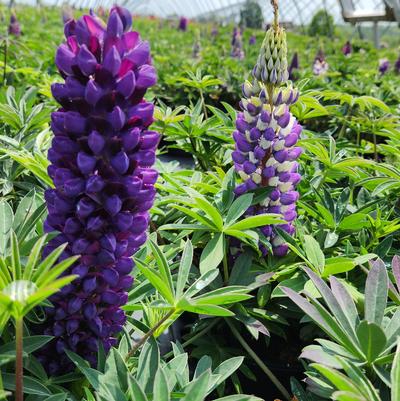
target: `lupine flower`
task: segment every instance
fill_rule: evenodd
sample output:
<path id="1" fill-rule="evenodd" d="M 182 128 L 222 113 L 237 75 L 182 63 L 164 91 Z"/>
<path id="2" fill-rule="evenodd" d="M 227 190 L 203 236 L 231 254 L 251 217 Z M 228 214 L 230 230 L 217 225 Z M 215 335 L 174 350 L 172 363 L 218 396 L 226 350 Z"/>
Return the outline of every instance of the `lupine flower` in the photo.
<path id="1" fill-rule="evenodd" d="M 179 21 L 178 29 L 182 31 L 187 31 L 188 23 L 188 19 L 185 17 L 181 17 Z"/>
<path id="2" fill-rule="evenodd" d="M 217 27 L 214 26 L 211 31 L 211 35 L 213 38 L 217 37 L 219 32 Z"/>
<path id="3" fill-rule="evenodd" d="M 394 65 L 394 69 L 397 74 L 400 74 L 400 56 L 399 56 Z"/>
<path id="4" fill-rule="evenodd" d="M 252 35 L 249 40 L 249 45 L 255 45 L 256 43 L 256 36 L 254 35 Z"/>
<path id="5" fill-rule="evenodd" d="M 352 46 L 350 42 L 351 41 L 347 41 L 343 47 L 342 48 L 342 52 L 345 57 L 346 55 L 346 57 L 351 55 L 352 51 Z"/>
<path id="6" fill-rule="evenodd" d="M 232 155 L 236 171 L 244 181 L 235 188 L 236 195 L 240 195 L 258 188 L 263 188 L 270 191 L 269 195 L 260 204 L 250 207 L 245 214 L 252 215 L 267 213 L 277 213 L 282 214 L 287 223 L 278 226 L 292 235 L 295 230 L 293 223 L 297 215 L 295 204 L 299 196 L 296 187 L 301 178 L 296 160 L 302 152 L 302 148 L 295 146 L 302 130 L 301 126 L 290 112 L 288 107 L 297 101 L 299 93 L 288 81 L 287 51 L 285 30 L 278 26 L 274 26 L 267 31 L 257 62 L 252 73 L 254 82 L 246 81 L 243 86 L 243 97 L 240 103 L 242 111 L 238 115 L 236 122 L 236 130 L 233 134 L 235 145 L 235 150 Z M 288 247 L 276 233 L 273 226 L 261 226 L 261 231 L 270 242 L 275 255 L 282 256 L 287 253 Z M 265 255 L 267 251 L 264 246 L 259 246 Z"/>
<path id="7" fill-rule="evenodd" d="M 198 31 L 196 34 L 196 39 L 193 45 L 192 53 L 192 57 L 195 59 L 198 59 L 200 56 L 201 49 L 200 34 Z"/>
<path id="8" fill-rule="evenodd" d="M 379 65 L 378 70 L 381 75 L 383 75 L 388 71 L 390 67 L 390 63 L 388 59 L 386 58 L 384 58 L 379 60 Z"/>
<path id="9" fill-rule="evenodd" d="M 243 48 L 243 46 L 242 33 L 240 29 L 235 28 L 234 31 L 234 35 L 232 39 L 232 42 L 231 57 L 236 58 L 240 60 L 244 59 L 245 55 Z"/>
<path id="10" fill-rule="evenodd" d="M 132 20 L 131 14 L 123 8 L 113 7 L 106 26 L 98 17 L 85 15 L 77 21 L 71 20 L 65 25 L 66 42 L 59 47 L 56 54 L 56 64 L 65 82 L 52 84 L 52 94 L 62 107 L 51 115 L 54 137 L 48 156 L 51 163 L 48 170 L 56 189 L 47 190 L 45 196 L 49 213 L 45 223 L 45 230 L 59 233 L 47 246 L 44 257 L 63 242 L 68 244 L 61 259 L 74 254 L 82 255 L 79 260 L 68 272 L 80 277 L 51 299 L 55 308 L 48 308 L 44 333 L 56 337 L 41 353 L 41 359 L 50 374 L 64 373 L 72 367 L 63 351 L 68 348 L 95 365 L 99 342 L 107 352 L 116 342 L 116 334 L 121 331 L 126 319 L 121 306 L 126 304 L 133 279 L 130 273 L 133 267 L 132 256 L 145 241 L 150 209 L 154 201 L 157 172 L 151 168 L 155 160 L 155 150 L 159 140 L 159 133 L 147 129 L 153 120 L 153 105 L 143 99 L 146 90 L 156 82 L 156 73 L 151 61 L 149 44 L 141 40 L 138 33 L 130 31 Z"/>
<path id="11" fill-rule="evenodd" d="M 295 52 L 290 63 L 288 71 L 289 75 L 289 79 L 292 81 L 296 80 L 296 70 L 300 69 L 299 68 L 299 61 L 298 54 L 299 53 Z"/>
<path id="12" fill-rule="evenodd" d="M 13 12 L 10 17 L 10 21 L 8 29 L 8 33 L 14 36 L 19 37 L 21 34 L 21 28 L 18 20 L 17 19 L 15 14 Z"/>
<path id="13" fill-rule="evenodd" d="M 329 69 L 329 65 L 326 60 L 324 52 L 321 50 L 319 50 L 314 60 L 313 67 L 313 71 L 314 75 L 320 76 L 325 74 L 327 73 Z"/>

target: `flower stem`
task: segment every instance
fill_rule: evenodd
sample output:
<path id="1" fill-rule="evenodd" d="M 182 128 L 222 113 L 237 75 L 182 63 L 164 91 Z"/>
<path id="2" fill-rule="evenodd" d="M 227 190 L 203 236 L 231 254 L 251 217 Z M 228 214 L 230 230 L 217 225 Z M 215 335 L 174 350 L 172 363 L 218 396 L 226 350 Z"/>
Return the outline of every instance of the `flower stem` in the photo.
<path id="1" fill-rule="evenodd" d="M 175 313 L 175 309 L 172 309 L 161 319 L 157 322 L 157 324 L 150 329 L 133 347 L 129 352 L 126 357 L 125 359 L 126 361 L 135 354 L 135 353 L 141 346 L 145 344 L 148 339 L 161 327 L 163 323 L 164 323 Z"/>
<path id="2" fill-rule="evenodd" d="M 16 390 L 15 401 L 23 401 L 23 318 L 18 318 L 15 322 L 15 327 L 16 333 L 15 337 L 16 341 L 16 359 L 15 370 Z"/>
<path id="3" fill-rule="evenodd" d="M 229 318 L 225 319 L 225 320 L 229 327 L 231 328 L 232 332 L 239 342 L 250 356 L 251 356 L 256 363 L 261 369 L 268 377 L 287 400 L 291 401 L 290 395 L 286 389 L 279 380 L 267 366 L 263 362 L 247 343 L 233 324 L 229 320 Z"/>

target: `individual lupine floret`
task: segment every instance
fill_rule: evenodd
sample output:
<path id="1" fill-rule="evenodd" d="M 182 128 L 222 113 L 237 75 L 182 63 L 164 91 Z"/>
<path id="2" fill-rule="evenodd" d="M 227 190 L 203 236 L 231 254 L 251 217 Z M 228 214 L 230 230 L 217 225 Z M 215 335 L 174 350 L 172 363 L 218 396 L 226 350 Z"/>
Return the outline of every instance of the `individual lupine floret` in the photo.
<path id="1" fill-rule="evenodd" d="M 313 65 L 313 71 L 314 75 L 319 76 L 323 75 L 327 73 L 329 69 L 329 65 L 326 60 L 326 58 L 324 52 L 320 49 L 317 54 L 314 60 Z"/>
<path id="2" fill-rule="evenodd" d="M 159 140 L 159 133 L 147 129 L 153 120 L 153 105 L 143 99 L 146 90 L 156 82 L 156 73 L 152 65 L 148 43 L 141 41 L 139 34 L 131 31 L 132 17 L 128 11 L 119 7 L 113 7 L 106 26 L 98 17 L 85 15 L 77 21 L 71 20 L 65 25 L 66 43 L 59 47 L 56 54 L 56 64 L 65 82 L 52 85 L 52 94 L 62 107 L 51 115 L 54 137 L 48 156 L 51 163 L 48 170 L 55 186 L 45 194 L 49 214 L 45 223 L 45 230 L 60 232 L 47 246 L 44 257 L 60 244 L 69 243 L 61 259 L 74 254 L 82 255 L 79 260 L 68 272 L 80 277 L 51 299 L 55 308 L 48 308 L 44 333 L 56 337 L 41 353 L 41 358 L 47 370 L 53 374 L 67 372 L 71 365 L 63 350 L 70 349 L 94 364 L 100 343 L 107 352 L 116 342 L 116 334 L 121 331 L 126 319 L 121 306 L 126 304 L 133 279 L 130 273 L 133 267 L 132 256 L 145 241 L 150 209 L 154 201 L 157 172 L 151 168 L 155 160 L 155 150 Z"/>
<path id="3" fill-rule="evenodd" d="M 299 196 L 296 187 L 301 178 L 299 173 L 297 160 L 302 152 L 301 148 L 296 145 L 302 130 L 301 126 L 290 112 L 289 107 L 297 101 L 299 93 L 287 80 L 286 40 L 283 29 L 276 24 L 267 32 L 257 64 L 253 70 L 253 82 L 246 81 L 243 86 L 243 97 L 240 104 L 242 111 L 238 115 L 236 122 L 236 130 L 233 134 L 235 145 L 235 150 L 232 155 L 236 170 L 243 182 L 234 189 L 237 196 L 259 188 L 265 188 L 269 193 L 261 203 L 253 206 L 247 210 L 246 215 L 251 215 L 267 213 L 278 213 L 283 215 L 286 223 L 278 226 L 290 235 L 294 234 L 295 229 L 293 223 L 297 216 L 295 204 Z M 270 242 L 275 255 L 282 256 L 287 253 L 288 247 L 276 233 L 273 226 L 263 226 L 260 230 Z M 265 254 L 267 250 L 261 245 L 261 249 Z"/>
<path id="4" fill-rule="evenodd" d="M 10 21 L 8 29 L 8 33 L 14 36 L 19 37 L 21 34 L 21 29 L 19 21 L 18 21 L 16 16 L 15 13 L 12 13 L 10 17 Z"/>

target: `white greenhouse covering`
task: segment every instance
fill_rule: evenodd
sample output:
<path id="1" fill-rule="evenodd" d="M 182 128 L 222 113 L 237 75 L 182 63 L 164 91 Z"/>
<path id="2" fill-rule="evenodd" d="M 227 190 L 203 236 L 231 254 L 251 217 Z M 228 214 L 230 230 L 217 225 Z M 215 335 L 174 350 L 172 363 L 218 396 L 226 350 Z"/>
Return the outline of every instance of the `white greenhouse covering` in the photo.
<path id="1" fill-rule="evenodd" d="M 41 3 L 57 5 L 68 4 L 75 7 L 94 8 L 101 6 L 104 7 L 109 7 L 116 3 L 130 9 L 134 14 L 145 15 L 152 15 L 167 18 L 180 16 L 184 16 L 193 19 L 216 19 L 224 21 L 238 21 L 240 12 L 246 0 L 124 0 L 120 1 L 108 0 L 40 0 Z M 338 22 L 342 21 L 340 5 L 338 0 L 280 0 L 281 20 L 296 25 L 301 25 L 309 23 L 315 12 L 321 9 L 326 9 L 335 19 Z M 384 0 L 351 0 L 358 10 L 369 10 L 384 9 Z M 270 21 L 272 16 L 270 2 L 269 0 L 257 0 L 262 7 L 265 21 Z M 17 3 L 25 3 L 36 4 L 37 0 L 16 0 Z"/>

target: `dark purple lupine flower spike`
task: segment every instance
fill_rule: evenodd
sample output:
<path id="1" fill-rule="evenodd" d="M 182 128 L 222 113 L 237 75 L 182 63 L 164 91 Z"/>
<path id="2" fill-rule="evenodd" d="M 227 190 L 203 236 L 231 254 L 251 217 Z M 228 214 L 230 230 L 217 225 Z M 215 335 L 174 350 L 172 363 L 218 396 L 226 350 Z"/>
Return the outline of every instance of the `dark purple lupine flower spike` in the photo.
<path id="1" fill-rule="evenodd" d="M 149 87 L 156 83 L 156 72 L 152 65 L 148 43 L 141 40 L 139 34 L 131 31 L 132 17 L 128 11 L 119 7 L 113 7 L 106 26 L 97 16 L 85 15 L 77 21 L 69 20 L 65 27 L 66 42 L 57 49 L 56 64 L 66 83 L 54 83 L 51 92 L 62 108 L 52 114 L 52 127 L 54 138 L 48 156 L 51 163 L 48 170 L 56 188 L 47 191 L 45 195 L 49 213 L 45 223 L 45 230 L 59 233 L 48 245 L 44 253 L 44 257 L 62 243 L 69 243 L 61 259 L 77 253 L 82 256 L 69 272 L 80 277 L 51 299 L 55 308 L 48 308 L 44 333 L 56 337 L 41 353 L 41 359 L 50 374 L 64 373 L 72 367 L 63 350 L 69 349 L 77 353 L 94 365 L 99 343 L 108 351 L 116 342 L 116 335 L 121 331 L 126 319 L 121 307 L 127 302 L 127 292 L 132 284 L 133 255 L 146 240 L 146 232 L 149 221 L 149 211 L 154 201 L 157 173 L 152 167 L 155 161 L 155 152 L 159 139 L 159 134 L 148 129 L 153 120 L 153 105 L 142 98 Z"/>
<path id="2" fill-rule="evenodd" d="M 17 19 L 15 14 L 13 12 L 10 17 L 10 21 L 8 29 L 8 33 L 14 36 L 19 37 L 21 34 L 21 29 L 19 21 Z"/>
<path id="3" fill-rule="evenodd" d="M 249 38 L 249 45 L 255 45 L 256 43 L 256 37 L 257 36 L 253 35 Z"/>
<path id="4" fill-rule="evenodd" d="M 179 21 L 178 28 L 180 30 L 186 32 L 188 27 L 188 19 L 185 17 L 181 17 Z"/>
<path id="5" fill-rule="evenodd" d="M 383 75 L 388 71 L 390 67 L 390 63 L 388 59 L 386 58 L 384 58 L 379 60 L 379 65 L 378 70 L 381 75 Z"/>
<path id="6" fill-rule="evenodd" d="M 235 145 L 235 150 L 232 155 L 236 170 L 242 179 L 242 183 L 237 186 L 235 190 L 236 196 L 260 188 L 270 189 L 270 193 L 263 202 L 248 209 L 245 215 L 252 215 L 268 213 L 281 213 L 287 222 L 278 226 L 291 235 L 296 231 L 293 223 L 297 216 L 295 204 L 299 196 L 296 187 L 301 178 L 298 169 L 297 159 L 303 151 L 296 145 L 302 130 L 301 126 L 290 112 L 289 107 L 297 101 L 299 93 L 288 81 L 286 36 L 285 32 L 276 22 L 266 33 L 257 63 L 253 70 L 253 82 L 246 81 L 243 86 L 243 97 L 240 104 L 242 111 L 238 115 L 236 122 L 236 130 L 233 134 Z M 263 226 L 260 230 L 271 243 L 274 255 L 281 256 L 287 254 L 288 246 L 277 234 L 272 226 Z M 268 251 L 262 244 L 260 248 L 264 254 Z"/>
<path id="7" fill-rule="evenodd" d="M 347 41 L 343 47 L 342 48 L 342 52 L 345 57 L 346 55 L 346 57 L 351 55 L 352 51 L 352 46 L 350 41 Z"/>
<path id="8" fill-rule="evenodd" d="M 288 69 L 289 77 L 289 78 L 291 81 L 295 81 L 296 79 L 296 73 L 299 68 L 299 59 L 298 54 L 296 51 L 293 56 L 290 64 Z"/>
<path id="9" fill-rule="evenodd" d="M 400 56 L 399 56 L 394 65 L 394 69 L 396 74 L 400 74 Z"/>

